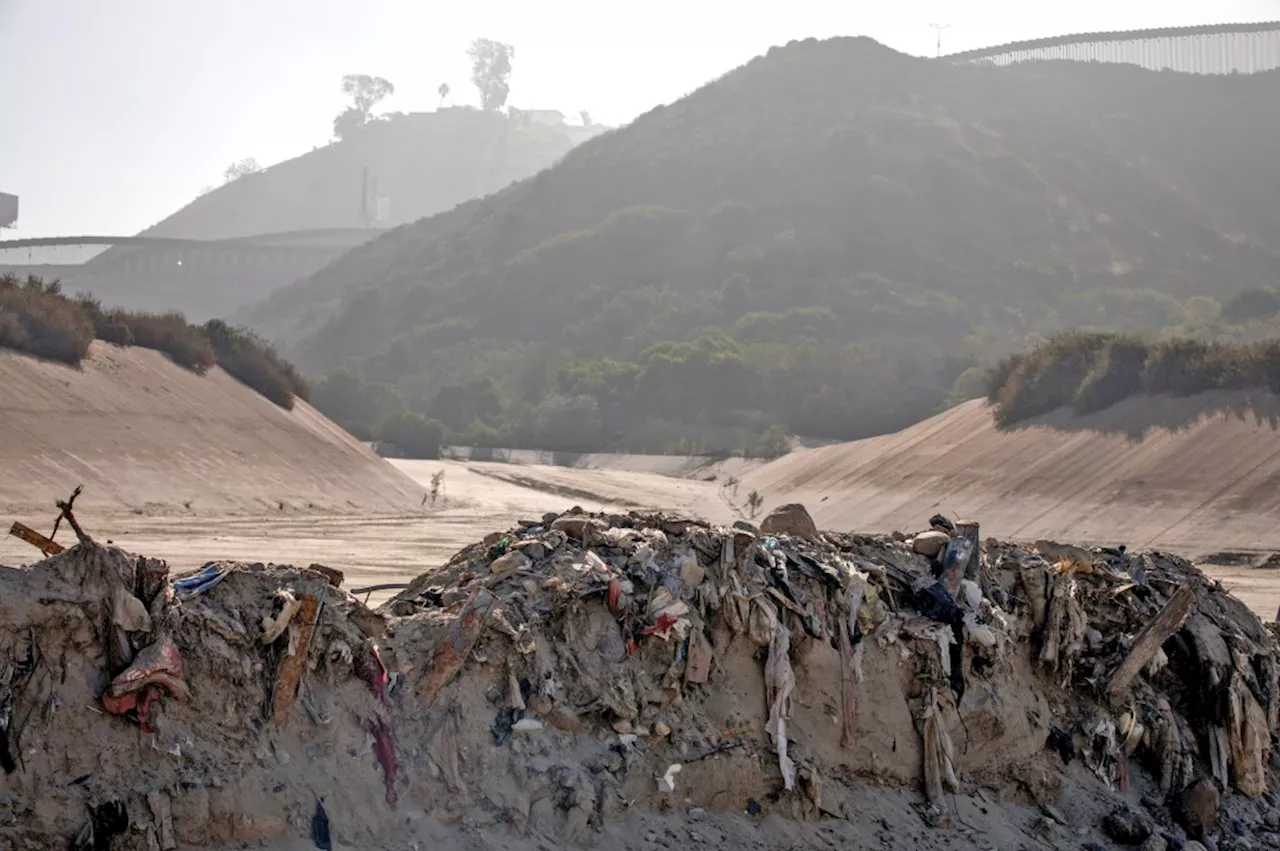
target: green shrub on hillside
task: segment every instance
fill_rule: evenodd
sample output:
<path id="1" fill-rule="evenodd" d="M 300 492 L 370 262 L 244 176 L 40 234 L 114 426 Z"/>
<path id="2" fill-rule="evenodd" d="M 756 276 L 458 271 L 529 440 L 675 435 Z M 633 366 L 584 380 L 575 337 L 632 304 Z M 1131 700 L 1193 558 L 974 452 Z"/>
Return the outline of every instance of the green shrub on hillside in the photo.
<path id="1" fill-rule="evenodd" d="M 214 320 L 201 327 L 188 324 L 182 314 L 174 312 L 159 314 L 103 308 L 96 299 L 84 295 L 71 299 L 62 294 L 58 282 L 46 283 L 33 276 L 22 282 L 12 275 L 0 276 L 0 347 L 76 366 L 85 358 L 94 339 L 122 346 L 137 346 L 163 352 L 179 365 L 202 375 L 215 364 L 281 407 L 292 408 L 294 397 L 308 398 L 308 388 L 302 377 L 267 344 L 255 335 Z"/>
<path id="2" fill-rule="evenodd" d="M 308 399 L 309 391 L 306 383 L 291 364 L 283 360 L 271 346 L 252 332 L 233 328 L 220 320 L 211 320 L 202 327 L 203 334 L 210 344 L 217 362 L 227 372 L 282 407 L 292 410 L 294 398 Z"/>
<path id="3" fill-rule="evenodd" d="M 1116 334 L 1070 332 L 1053 337 L 1026 353 L 1005 358 L 988 372 L 987 398 L 996 405 L 995 419 L 1002 425 L 1011 425 L 1068 405 L 1081 413 L 1102 410 L 1125 399 L 1142 394 L 1167 394 L 1182 396 L 1214 390 L 1266 388 L 1280 393 L 1280 339 L 1244 345 L 1175 337 L 1150 343 L 1134 337 Z"/>
<path id="4" fill-rule="evenodd" d="M 61 294 L 57 282 L 46 284 L 36 277 L 30 277 L 24 282 L 11 275 L 0 276 L 0 347 L 12 349 L 28 354 L 72 365 L 78 364 L 87 353 L 94 338 L 94 329 L 83 312 Z"/>

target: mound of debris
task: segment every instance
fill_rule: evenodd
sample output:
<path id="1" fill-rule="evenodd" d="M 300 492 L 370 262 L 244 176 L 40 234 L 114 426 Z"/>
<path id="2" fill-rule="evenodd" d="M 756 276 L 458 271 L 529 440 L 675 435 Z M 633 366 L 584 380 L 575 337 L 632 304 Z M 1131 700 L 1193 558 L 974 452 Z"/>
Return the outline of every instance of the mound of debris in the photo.
<path id="1" fill-rule="evenodd" d="M 1280 844 L 1270 757 L 1279 708 L 1276 640 L 1249 610 L 1190 565 L 1168 554 L 976 542 L 977 527 L 940 518 L 915 538 L 764 533 L 744 523 L 726 529 L 663 515 L 590 515 L 574 510 L 492 535 L 416 581 L 377 613 L 343 590 L 336 570 L 221 563 L 173 580 L 163 564 L 88 540 L 26 570 L 0 569 L 0 755 L 5 773 L 0 830 L 21 847 L 160 848 L 311 835 L 319 845 L 381 842 L 410 820 L 587 844 L 612 821 L 647 812 L 764 813 L 803 821 L 860 819 L 858 787 L 889 783 L 920 794 L 916 829 L 947 835 L 964 830 L 950 793 L 990 790 L 990 800 L 1019 801 L 1043 814 L 1020 825 L 1028 845 L 1215 841 L 1222 848 Z M 1093 777 L 1107 816 L 1071 826 L 1060 808 L 1064 788 Z M 790 505 L 791 518 L 764 528 L 805 528 Z"/>

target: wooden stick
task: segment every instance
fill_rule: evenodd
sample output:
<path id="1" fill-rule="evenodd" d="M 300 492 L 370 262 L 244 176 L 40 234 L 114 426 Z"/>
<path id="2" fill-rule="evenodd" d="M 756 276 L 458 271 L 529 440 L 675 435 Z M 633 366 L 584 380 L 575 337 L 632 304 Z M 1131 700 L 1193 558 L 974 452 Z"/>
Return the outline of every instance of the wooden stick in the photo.
<path id="1" fill-rule="evenodd" d="M 55 506 L 60 509 L 60 514 L 56 522 L 50 539 L 54 538 L 62 520 L 65 519 L 72 528 L 82 545 L 90 546 L 94 544 L 93 540 L 86 534 L 74 517 L 72 511 L 73 503 L 82 491 L 82 485 L 78 485 L 67 501 L 58 500 Z"/>
<path id="2" fill-rule="evenodd" d="M 298 626 L 293 654 L 285 657 L 280 664 L 273 696 L 273 718 L 278 722 L 284 722 L 292 708 L 304 670 L 313 631 L 318 619 L 320 604 L 315 595 L 306 594 L 299 595 L 302 605 L 295 618 Z"/>
<path id="3" fill-rule="evenodd" d="M 387 590 L 401 590 L 410 587 L 410 583 L 385 583 L 351 589 L 351 594 L 358 595 Z"/>
<path id="4" fill-rule="evenodd" d="M 1183 585 L 1174 594 L 1158 615 L 1139 632 L 1125 658 L 1112 676 L 1107 688 L 1107 694 L 1113 698 L 1121 696 L 1127 689 L 1133 679 L 1152 659 L 1165 641 L 1182 628 L 1190 615 L 1194 599 L 1193 593 L 1189 587 Z"/>

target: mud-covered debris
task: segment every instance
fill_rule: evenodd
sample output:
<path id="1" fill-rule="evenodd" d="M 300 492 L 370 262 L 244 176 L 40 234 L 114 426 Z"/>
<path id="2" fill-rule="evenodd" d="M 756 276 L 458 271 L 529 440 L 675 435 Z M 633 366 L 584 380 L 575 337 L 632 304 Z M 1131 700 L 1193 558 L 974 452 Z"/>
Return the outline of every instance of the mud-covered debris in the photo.
<path id="1" fill-rule="evenodd" d="M 1192 839 L 1201 839 L 1213 832 L 1216 824 L 1220 801 L 1220 792 L 1214 783 L 1209 778 L 1201 778 L 1178 793 L 1174 800 L 1173 813 L 1175 819 L 1187 832 Z"/>
<path id="2" fill-rule="evenodd" d="M 103 707 L 113 715 L 123 715 L 133 711 L 143 732 L 151 732 L 147 715 L 153 704 L 165 693 L 184 700 L 190 696 L 190 689 L 183 679 L 185 663 L 181 653 L 172 639 L 167 636 L 162 636 L 139 652 L 130 667 L 113 679 L 103 696 Z"/>
<path id="3" fill-rule="evenodd" d="M 1150 817 L 1126 806 L 1114 808 L 1104 819 L 1102 825 L 1104 832 L 1113 840 L 1121 844 L 1134 846 L 1142 844 L 1151 836 L 1154 830 L 1154 824 Z"/>
<path id="4" fill-rule="evenodd" d="M 223 562 L 172 581 L 164 564 L 94 544 L 78 546 L 23 571 L 0 571 L 0 718 L 13 765 L 4 804 L 26 820 L 21 827 L 64 846 L 86 829 L 85 808 L 118 799 L 132 818 L 128 837 L 165 851 L 167 843 L 226 845 L 285 835 L 303 839 L 321 796 L 346 833 L 373 840 L 420 809 L 442 824 L 508 825 L 517 832 L 589 844 L 605 822 L 627 812 L 759 808 L 796 819 L 857 817 L 854 791 L 865 776 L 923 794 L 922 817 L 939 832 L 961 830 L 952 793 L 971 788 L 1024 789 L 1043 809 L 1085 769 L 1118 796 L 1150 790 L 1167 827 L 1175 817 L 1191 833 L 1193 802 L 1180 791 L 1199 778 L 1245 826 L 1274 789 L 1270 747 L 1280 710 L 1276 639 L 1242 604 L 1186 562 L 1163 553 L 974 541 L 941 525 L 900 539 L 834 532 L 807 535 L 715 526 L 665 514 L 590 514 L 579 510 L 497 531 L 412 582 L 387 606 L 374 613 L 318 569 Z M 145 721 L 150 734 L 98 707 L 110 704 Z M 1208 838 L 1217 828 L 1214 814 L 1201 812 L 1198 830 Z M 939 543 L 931 556 L 916 551 L 924 535 Z"/>

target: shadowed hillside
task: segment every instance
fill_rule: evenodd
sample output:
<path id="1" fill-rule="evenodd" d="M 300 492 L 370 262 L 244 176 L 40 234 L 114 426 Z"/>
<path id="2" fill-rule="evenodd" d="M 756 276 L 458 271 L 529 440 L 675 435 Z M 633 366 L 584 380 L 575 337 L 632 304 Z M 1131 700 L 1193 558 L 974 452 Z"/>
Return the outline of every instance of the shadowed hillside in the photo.
<path id="1" fill-rule="evenodd" d="M 981 375 L 996 358 L 1042 336 L 1074 326 L 1231 336 L 1239 329 L 1223 318 L 1222 301 L 1280 281 L 1280 219 L 1268 199 L 1280 192 L 1280 172 L 1270 164 L 1280 141 L 1280 114 L 1263 106 L 1280 96 L 1280 73 L 1241 77 L 1194 77 L 1113 65 L 1034 63 L 1009 67 L 959 66 L 900 55 L 866 39 L 839 39 L 778 47 L 672 105 L 655 109 L 625 128 L 577 147 L 557 166 L 492 197 L 386 234 L 245 314 L 309 369 L 333 377 L 317 389 L 317 404 L 344 423 L 375 420 L 402 406 L 435 416 L 461 441 L 571 450 L 606 449 L 781 451 L 780 431 L 843 439 L 892 430 L 982 391 Z"/>

